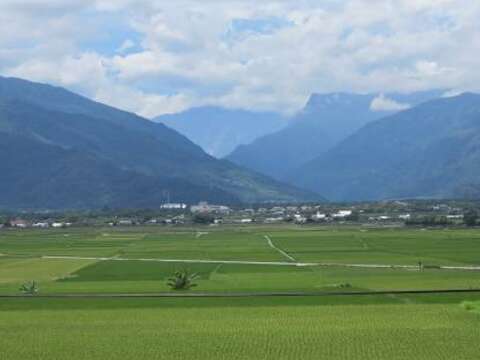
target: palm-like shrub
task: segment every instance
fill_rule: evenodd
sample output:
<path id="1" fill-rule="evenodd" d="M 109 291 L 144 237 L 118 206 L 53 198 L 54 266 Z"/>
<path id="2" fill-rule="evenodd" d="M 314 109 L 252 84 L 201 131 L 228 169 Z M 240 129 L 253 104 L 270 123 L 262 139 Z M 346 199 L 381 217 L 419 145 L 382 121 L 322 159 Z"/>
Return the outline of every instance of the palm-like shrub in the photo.
<path id="1" fill-rule="evenodd" d="M 188 290 L 198 285 L 193 282 L 199 276 L 195 273 L 196 274 L 191 274 L 186 270 L 182 270 L 184 271 L 179 271 L 175 272 L 174 276 L 168 279 L 167 285 L 173 290 Z"/>
<path id="2" fill-rule="evenodd" d="M 39 292 L 39 288 L 37 283 L 34 281 L 30 281 L 32 282 L 27 282 L 21 285 L 20 289 L 19 289 L 23 294 L 28 295 L 35 295 Z"/>

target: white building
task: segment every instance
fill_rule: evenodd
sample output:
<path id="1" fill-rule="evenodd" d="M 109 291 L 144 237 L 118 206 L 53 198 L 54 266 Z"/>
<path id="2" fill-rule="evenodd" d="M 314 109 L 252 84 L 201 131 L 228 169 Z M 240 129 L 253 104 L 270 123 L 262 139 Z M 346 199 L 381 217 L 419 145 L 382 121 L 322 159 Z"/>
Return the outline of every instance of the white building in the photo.
<path id="1" fill-rule="evenodd" d="M 319 212 L 315 213 L 317 214 L 312 215 L 312 220 L 315 221 L 325 221 L 327 219 L 327 215 Z"/>
<path id="2" fill-rule="evenodd" d="M 52 224 L 52 227 L 57 229 L 60 228 L 68 227 L 72 225 L 71 223 L 66 223 L 56 222 Z"/>
<path id="3" fill-rule="evenodd" d="M 47 228 L 49 227 L 49 223 L 45 222 L 37 222 L 39 223 L 34 223 L 32 226 L 32 227 L 37 228 Z"/>
<path id="4" fill-rule="evenodd" d="M 125 226 L 129 226 L 134 224 L 133 220 L 120 220 L 119 222 L 118 220 L 118 225 Z"/>
<path id="5" fill-rule="evenodd" d="M 306 223 L 307 219 L 301 215 L 299 214 L 295 214 L 294 217 L 294 222 L 298 224 L 302 224 Z"/>
<path id="6" fill-rule="evenodd" d="M 212 213 L 225 214 L 229 214 L 231 210 L 229 207 L 222 205 L 213 205 L 209 204 L 206 202 L 202 202 L 197 205 L 192 205 L 189 210 L 193 213 Z"/>
<path id="7" fill-rule="evenodd" d="M 187 205 L 183 203 L 165 203 L 160 206 L 161 209 L 168 210 L 182 210 L 187 208 Z"/>
<path id="8" fill-rule="evenodd" d="M 255 210 L 250 208 L 248 208 L 241 211 L 244 212 L 242 213 L 253 215 L 255 214 Z"/>
<path id="9" fill-rule="evenodd" d="M 263 221 L 266 223 L 276 223 L 284 221 L 284 218 L 282 217 L 274 217 L 276 218 L 270 217 L 272 218 L 267 218 Z"/>
<path id="10" fill-rule="evenodd" d="M 447 215 L 446 218 L 450 220 L 460 220 L 464 218 L 464 215 Z"/>
<path id="11" fill-rule="evenodd" d="M 352 215 L 352 210 L 339 210 L 338 212 L 332 215 L 334 219 L 335 218 L 343 219 L 345 218 Z"/>
<path id="12" fill-rule="evenodd" d="M 13 227 L 17 228 L 21 228 L 23 229 L 28 227 L 29 225 L 30 224 L 26 221 L 21 219 L 18 219 L 10 221 L 10 225 Z"/>

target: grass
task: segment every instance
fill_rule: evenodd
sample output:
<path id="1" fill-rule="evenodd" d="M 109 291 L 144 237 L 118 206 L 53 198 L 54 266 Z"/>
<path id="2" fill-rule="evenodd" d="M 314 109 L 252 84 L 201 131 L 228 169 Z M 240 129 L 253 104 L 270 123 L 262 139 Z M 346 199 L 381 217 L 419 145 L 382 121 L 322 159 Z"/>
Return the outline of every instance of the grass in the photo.
<path id="1" fill-rule="evenodd" d="M 208 280 L 211 273 L 218 266 L 214 264 L 197 264 L 165 263 L 130 261 L 101 261 L 85 267 L 75 272 L 69 277 L 62 280 L 63 281 L 80 282 L 97 281 L 101 282 L 116 281 L 134 281 L 157 280 L 164 280 L 172 276 L 175 271 L 181 270 L 186 267 L 193 273 L 198 273 L 201 279 Z"/>
<path id="2" fill-rule="evenodd" d="M 480 348 L 480 315 L 467 311 L 457 304 L 458 296 L 441 296 L 383 297 L 378 296 L 366 297 L 218 299 L 136 299 L 84 300 L 40 299 L 0 300 L 0 345 L 3 360 L 28 359 L 64 359 L 67 353 L 70 359 L 103 359 L 108 358 L 131 359 L 145 358 L 186 359 L 421 359 L 477 359 Z"/>
<path id="3" fill-rule="evenodd" d="M 476 360 L 480 351 L 480 291 L 475 293 L 377 295 L 289 297 L 195 298 L 0 298 L 0 360 L 56 359 L 214 359 L 407 359 L 428 360 L 447 359 Z M 480 264 L 480 233 L 475 230 L 456 230 L 360 229 L 260 227 L 233 228 L 202 228 L 200 237 L 197 229 L 150 227 L 112 228 L 83 228 L 39 230 L 0 230 L 0 295 L 18 294 L 21 283 L 33 280 L 39 282 L 40 294 L 83 294 L 154 293 L 171 291 L 165 283 L 175 270 L 185 268 L 200 274 L 197 292 L 214 293 L 300 291 L 333 293 L 344 290 L 340 284 L 352 284 L 348 290 L 392 290 L 480 288 L 479 272 L 435 269 L 351 268 L 339 266 L 290 266 L 216 263 L 146 262 L 140 259 L 195 259 L 251 261 L 289 261 L 282 253 L 268 245 L 264 235 L 271 237 L 274 245 L 304 263 L 415 265 L 420 261 L 426 266 L 439 265 L 471 266 Z M 52 259 L 44 256 L 58 256 L 110 258 L 106 260 Z M 131 259 L 119 262 L 113 258 Z"/>
<path id="4" fill-rule="evenodd" d="M 280 232 L 275 233 L 272 238 L 276 243 L 299 261 L 335 262 L 342 263 L 374 263 L 414 265 L 421 261 L 433 265 L 443 264 L 460 265 L 480 264 L 480 253 L 474 250 L 480 250 L 480 232 L 473 230 L 428 230 L 378 229 L 379 230 L 333 231 L 329 230 L 311 231 L 306 231 L 296 234 L 292 231 Z"/>
<path id="5" fill-rule="evenodd" d="M 42 293 L 149 292 L 169 291 L 164 282 L 176 270 L 185 268 L 200 274 L 199 285 L 194 291 L 209 292 L 334 291 L 342 284 L 350 283 L 354 289 L 393 290 L 468 288 L 480 288 L 480 280 L 477 272 L 428 269 L 421 271 L 394 269 L 372 269 L 333 267 L 293 267 L 262 265 L 205 264 L 167 263 L 134 261 L 141 258 L 230 260 L 245 261 L 289 261 L 282 254 L 269 246 L 264 236 L 269 235 L 275 245 L 295 257 L 298 261 L 332 263 L 415 265 L 420 261 L 427 265 L 452 265 L 467 266 L 480 264 L 480 234 L 474 230 L 428 230 L 382 229 L 378 230 L 321 228 L 280 228 L 248 227 L 221 229 L 204 228 L 200 229 L 143 227 L 125 228 L 84 228 L 40 230 L 0 231 L 0 294 L 16 294 L 20 283 L 35 280 L 40 283 Z M 132 261 L 106 261 L 40 258 L 44 255 L 83 257 L 122 257 Z"/>
<path id="6" fill-rule="evenodd" d="M 10 258 L 4 259 L 0 258 L 0 284 L 17 283 L 31 279 L 35 279 L 38 281 L 49 282 L 58 280 L 67 274 L 74 272 L 94 262 L 93 261 L 87 260 L 46 260 L 35 258 Z"/>
<path id="7" fill-rule="evenodd" d="M 469 311 L 476 312 L 474 313 L 480 314 L 480 302 L 478 301 L 463 301 L 462 304 L 463 308 Z"/>

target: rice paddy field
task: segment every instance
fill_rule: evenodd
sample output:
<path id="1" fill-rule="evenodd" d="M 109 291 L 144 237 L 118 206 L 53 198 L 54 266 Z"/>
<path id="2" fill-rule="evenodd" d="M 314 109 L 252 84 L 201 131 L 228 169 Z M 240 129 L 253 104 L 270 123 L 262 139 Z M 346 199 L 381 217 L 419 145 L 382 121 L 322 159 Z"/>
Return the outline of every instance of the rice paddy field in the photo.
<path id="1" fill-rule="evenodd" d="M 215 359 L 478 359 L 480 352 L 480 261 L 480 231 L 464 229 L 395 229 L 276 227 L 251 226 L 232 228 L 177 228 L 155 227 L 105 228 L 79 228 L 48 230 L 0 230 L 0 359 L 6 359 Z M 187 291 L 175 292 L 166 285 L 167 279 L 178 269 L 198 273 L 197 287 Z M 39 284 L 39 295 L 18 297 L 20 285 L 33 279 Z M 453 289 L 473 290 L 467 293 L 374 293 L 387 291 L 448 290 Z M 188 295 L 196 297 L 155 297 L 159 295 Z"/>

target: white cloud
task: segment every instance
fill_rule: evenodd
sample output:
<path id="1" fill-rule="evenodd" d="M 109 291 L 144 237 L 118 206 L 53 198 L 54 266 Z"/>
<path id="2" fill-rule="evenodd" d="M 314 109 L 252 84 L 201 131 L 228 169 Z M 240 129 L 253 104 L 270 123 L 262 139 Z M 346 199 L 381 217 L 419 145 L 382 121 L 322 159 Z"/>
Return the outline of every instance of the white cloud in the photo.
<path id="1" fill-rule="evenodd" d="M 110 86 L 100 87 L 94 96 L 95 100 L 120 108 L 131 109 L 140 115 L 148 118 L 152 118 L 162 114 L 168 114 L 182 111 L 192 106 L 192 100 L 185 95 L 162 95 L 147 93 L 129 88 L 129 86 Z"/>
<path id="2" fill-rule="evenodd" d="M 383 94 L 380 94 L 380 95 L 373 99 L 371 103 L 370 108 L 372 111 L 381 112 L 396 111 L 400 111 L 405 110 L 411 107 L 410 105 L 405 103 L 401 103 L 387 97 Z"/>
<path id="3" fill-rule="evenodd" d="M 336 0 L 321 2 L 310 0 L 293 1 L 267 0 L 261 2 L 250 0 L 207 0 L 200 2 L 192 0 L 163 1 L 135 0 L 29 0 L 25 1 L 3 0 L 0 4 L 0 72 L 63 85 L 114 105 L 146 115 L 175 111 L 192 105 L 211 104 L 252 109 L 275 110 L 290 113 L 301 108 L 311 92 L 405 92 L 435 88 L 480 90 L 479 58 L 480 46 L 480 3 L 467 0 Z M 230 36 L 233 28 L 238 30 L 239 18 L 249 24 L 276 19 L 289 25 L 269 27 L 269 31 L 245 31 L 239 36 Z M 376 108 L 397 108 L 406 106 L 380 96 L 372 106 Z M 113 23 L 120 23 L 122 29 L 108 27 Z M 102 46 L 113 49 L 102 51 Z M 101 44 L 90 45 L 95 40 Z"/>
<path id="4" fill-rule="evenodd" d="M 427 77 L 438 76 L 444 74 L 448 72 L 454 72 L 455 70 L 454 68 L 440 67 L 437 62 L 431 61 L 427 61 L 421 60 L 423 61 L 418 61 L 415 65 L 415 67 L 419 76 L 429 76 Z"/>
<path id="5" fill-rule="evenodd" d="M 47 82 L 58 84 L 79 89 L 87 93 L 91 93 L 95 92 L 98 86 L 107 81 L 105 65 L 102 58 L 98 54 L 92 53 L 85 53 L 78 57 L 67 56 L 54 62 L 49 59 L 37 59 L 26 61 L 19 65 L 10 69 L 6 73 L 6 75 L 26 78 L 34 81 Z"/>

